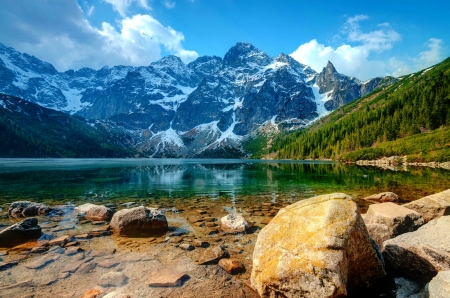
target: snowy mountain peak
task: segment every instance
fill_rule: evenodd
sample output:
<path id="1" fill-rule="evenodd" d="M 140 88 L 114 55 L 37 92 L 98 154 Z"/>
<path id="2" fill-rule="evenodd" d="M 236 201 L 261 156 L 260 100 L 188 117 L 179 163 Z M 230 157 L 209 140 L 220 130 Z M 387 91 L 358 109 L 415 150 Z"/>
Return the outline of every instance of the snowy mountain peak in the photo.
<path id="1" fill-rule="evenodd" d="M 249 43 L 239 42 L 231 48 L 225 55 L 223 59 L 227 65 L 234 66 L 238 66 L 242 64 L 246 64 L 251 63 L 257 64 L 260 66 L 265 66 L 271 63 L 273 59 L 268 55 L 251 44 Z"/>

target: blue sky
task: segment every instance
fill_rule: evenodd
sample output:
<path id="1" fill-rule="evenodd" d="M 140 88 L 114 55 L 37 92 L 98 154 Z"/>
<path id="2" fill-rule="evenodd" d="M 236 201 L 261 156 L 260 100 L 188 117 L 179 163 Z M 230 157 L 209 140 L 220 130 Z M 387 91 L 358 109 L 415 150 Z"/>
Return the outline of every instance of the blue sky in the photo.
<path id="1" fill-rule="evenodd" d="M 365 80 L 374 76 L 393 75 L 398 76 L 422 69 L 439 62 L 450 55 L 450 22 L 448 16 L 450 1 L 383 1 L 323 1 L 209 0 L 64 0 L 54 1 L 38 0 L 30 1 L 2 0 L 0 11 L 0 42 L 51 63 L 59 70 L 78 69 L 85 66 L 97 69 L 105 65 L 147 65 L 167 54 L 178 55 L 186 64 L 201 55 L 216 55 L 221 57 L 238 41 L 249 42 L 274 57 L 281 53 L 291 54 L 294 58 L 318 71 L 325 66 L 328 60 L 332 61 L 339 72 Z"/>

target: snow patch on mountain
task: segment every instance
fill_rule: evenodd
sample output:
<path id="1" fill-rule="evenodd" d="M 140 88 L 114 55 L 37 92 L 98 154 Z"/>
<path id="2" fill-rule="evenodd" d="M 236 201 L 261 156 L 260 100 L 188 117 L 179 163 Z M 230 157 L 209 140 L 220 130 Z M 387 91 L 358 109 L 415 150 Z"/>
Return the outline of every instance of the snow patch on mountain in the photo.
<path id="1" fill-rule="evenodd" d="M 330 110 L 329 112 L 325 107 L 325 102 L 326 102 L 331 99 L 332 91 L 327 92 L 322 94 L 319 93 L 319 85 L 315 84 L 311 86 L 315 99 L 315 100 L 317 107 L 318 119 L 330 114 Z"/>
<path id="2" fill-rule="evenodd" d="M 61 91 L 65 97 L 67 101 L 67 105 L 64 108 L 60 109 L 66 112 L 67 112 L 71 115 L 82 109 L 91 105 L 92 105 L 92 103 L 86 102 L 81 102 L 82 94 L 85 90 L 86 89 L 74 89 L 62 90 L 61 88 Z"/>

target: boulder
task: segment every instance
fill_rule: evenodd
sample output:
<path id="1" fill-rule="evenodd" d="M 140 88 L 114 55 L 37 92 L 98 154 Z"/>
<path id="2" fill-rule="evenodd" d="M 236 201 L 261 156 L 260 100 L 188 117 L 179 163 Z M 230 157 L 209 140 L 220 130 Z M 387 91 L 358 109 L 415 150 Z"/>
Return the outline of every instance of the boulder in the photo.
<path id="1" fill-rule="evenodd" d="M 114 213 L 112 209 L 104 206 L 102 205 L 97 205 L 89 203 L 86 203 L 75 208 L 74 211 L 75 212 L 79 214 L 84 214 L 86 219 L 88 220 L 97 221 L 106 221 L 110 220 Z"/>
<path id="2" fill-rule="evenodd" d="M 415 211 L 421 214 L 425 220 L 427 222 L 433 219 L 440 217 L 444 215 L 450 215 L 450 189 L 445 191 L 431 195 L 409 203 L 402 205 L 407 208 Z"/>
<path id="3" fill-rule="evenodd" d="M 198 261 L 199 265 L 213 264 L 217 264 L 220 259 L 223 258 L 228 257 L 228 253 L 223 247 L 219 246 L 214 246 L 216 247 L 210 247 L 206 249 L 200 257 Z"/>
<path id="4" fill-rule="evenodd" d="M 383 242 L 387 240 L 392 238 L 389 229 L 386 225 L 382 224 L 378 224 L 376 223 L 374 224 L 366 223 L 366 228 L 371 238 L 376 242 L 379 247 L 383 247 Z"/>
<path id="5" fill-rule="evenodd" d="M 450 217 L 446 216 L 433 220 L 413 232 L 403 234 L 384 242 L 384 248 L 383 255 L 385 259 L 387 273 L 391 272 L 395 275 L 409 277 L 421 281 L 428 281 L 440 271 L 445 270 L 450 270 Z"/>
<path id="6" fill-rule="evenodd" d="M 19 222 L 0 231 L 0 242 L 4 243 L 8 243 L 14 244 L 18 243 L 25 242 L 31 239 L 38 239 L 41 235 L 41 228 L 38 224 L 38 220 L 35 218 L 28 218 Z"/>
<path id="7" fill-rule="evenodd" d="M 369 234 L 377 243 L 381 248 L 383 242 L 388 239 L 393 238 L 401 234 L 414 231 L 424 224 L 425 222 L 422 216 L 417 212 L 390 202 L 386 203 L 376 204 L 370 205 L 364 219 L 366 225 L 373 224 L 383 225 L 387 227 L 387 234 L 385 229 L 379 226 L 373 226 L 367 227 Z"/>
<path id="8" fill-rule="evenodd" d="M 121 235 L 132 236 L 137 236 L 143 233 L 148 234 L 154 234 L 165 233 L 168 228 L 167 220 L 163 211 L 156 208 L 149 208 L 141 206 L 133 208 L 121 210 L 114 214 L 110 224 L 110 227 L 113 232 Z"/>
<path id="9" fill-rule="evenodd" d="M 392 202 L 396 203 L 400 201 L 400 199 L 398 195 L 392 192 L 384 192 L 382 193 L 376 194 L 363 198 L 363 200 L 364 200 L 375 203 L 379 203 Z"/>
<path id="10" fill-rule="evenodd" d="M 221 229 L 223 232 L 230 233 L 238 233 L 245 232 L 250 226 L 246 219 L 240 214 L 229 214 L 229 215 L 222 217 L 220 221 L 221 221 Z"/>
<path id="11" fill-rule="evenodd" d="M 445 298 L 450 297 L 450 271 L 441 271 L 432 279 L 428 285 L 428 297 L 433 298 Z"/>
<path id="12" fill-rule="evenodd" d="M 47 213 L 51 211 L 52 209 L 44 204 L 27 201 L 18 201 L 12 203 L 9 208 L 8 213 L 10 217 L 26 217 L 31 216 L 42 215 Z"/>
<path id="13" fill-rule="evenodd" d="M 352 296 L 360 290 L 364 289 L 386 275 L 383 266 L 382 256 L 376 244 L 370 239 L 364 223 L 352 198 L 346 194 L 334 193 L 300 201 L 284 208 L 259 233 L 253 255 L 253 269 L 251 275 L 251 281 L 252 285 L 262 297 L 335 297 Z"/>

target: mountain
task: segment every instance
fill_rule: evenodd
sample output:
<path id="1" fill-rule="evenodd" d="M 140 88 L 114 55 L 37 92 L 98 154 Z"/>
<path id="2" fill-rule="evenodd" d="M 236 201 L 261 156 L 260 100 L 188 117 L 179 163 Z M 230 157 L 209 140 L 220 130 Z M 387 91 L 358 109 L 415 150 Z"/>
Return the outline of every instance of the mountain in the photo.
<path id="1" fill-rule="evenodd" d="M 101 123 L 87 122 L 83 118 L 69 115 L 65 113 L 46 108 L 16 97 L 0 94 L 0 144 L 0 157 L 123 157 L 134 156 L 135 150 L 130 149 L 134 141 L 126 135 L 117 134 L 110 130 L 109 126 L 104 127 Z"/>
<path id="2" fill-rule="evenodd" d="M 238 42 L 222 58 L 215 56 L 204 56 L 186 65 L 177 56 L 167 56 L 147 66 L 136 67 L 126 66 L 103 67 L 97 71 L 89 68 L 59 72 L 50 64 L 0 44 L 0 92 L 22 98 L 44 107 L 83 117 L 87 119 L 103 121 L 118 133 L 127 134 L 134 140 L 135 148 L 147 156 L 158 157 L 241 157 L 249 155 L 242 147 L 242 143 L 264 127 L 291 129 L 302 128 L 340 106 L 372 91 L 382 85 L 395 82 L 395 78 L 377 78 L 364 82 L 338 73 L 330 61 L 320 74 L 282 53 L 274 58 L 250 44 Z"/>
<path id="3" fill-rule="evenodd" d="M 412 74 L 398 78 L 398 82 L 380 89 L 359 99 L 341 107 L 303 131 L 281 136 L 274 141 L 272 147 L 269 151 L 278 152 L 277 157 L 293 159 L 322 158 L 329 158 L 350 161 L 373 159 L 389 156 L 408 155 L 408 162 L 445 162 L 450 160 L 450 57 L 439 64 Z M 331 67 L 327 67 L 327 72 L 332 71 Z"/>

